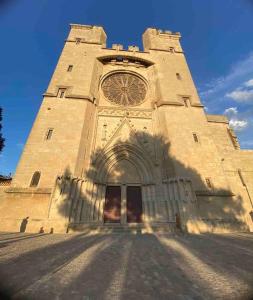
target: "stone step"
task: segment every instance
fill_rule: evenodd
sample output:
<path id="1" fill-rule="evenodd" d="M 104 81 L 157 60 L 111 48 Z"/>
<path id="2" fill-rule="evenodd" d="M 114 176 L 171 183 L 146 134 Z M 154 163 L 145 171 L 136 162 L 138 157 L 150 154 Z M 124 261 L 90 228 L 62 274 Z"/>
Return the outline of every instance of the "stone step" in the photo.
<path id="1" fill-rule="evenodd" d="M 175 222 L 169 222 L 167 223 L 140 223 L 122 224 L 104 223 L 106 224 L 78 223 L 73 223 L 69 224 L 68 228 L 68 232 L 71 233 L 75 233 L 87 231 L 99 233 L 120 233 L 118 234 L 129 233 L 137 234 L 146 233 L 151 233 L 156 232 L 163 233 L 173 233 L 177 232 Z"/>

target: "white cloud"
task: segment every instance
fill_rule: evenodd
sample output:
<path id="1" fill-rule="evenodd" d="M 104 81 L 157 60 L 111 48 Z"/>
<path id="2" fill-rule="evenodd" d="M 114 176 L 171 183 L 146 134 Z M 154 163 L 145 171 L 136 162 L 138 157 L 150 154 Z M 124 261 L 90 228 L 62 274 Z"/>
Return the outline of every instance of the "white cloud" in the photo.
<path id="1" fill-rule="evenodd" d="M 240 102 L 244 102 L 253 101 L 253 90 L 236 90 L 229 93 L 228 93 L 224 96 L 231 98 L 236 101 Z"/>
<path id="2" fill-rule="evenodd" d="M 253 79 L 251 79 L 247 81 L 243 84 L 247 87 L 253 87 Z"/>
<path id="3" fill-rule="evenodd" d="M 239 120 L 235 118 L 233 118 L 229 120 L 229 126 L 235 130 L 236 131 L 241 131 L 245 129 L 248 125 L 248 122 L 245 120 Z"/>
<path id="4" fill-rule="evenodd" d="M 219 93 L 226 92 L 226 90 L 231 89 L 242 84 L 244 82 L 251 85 L 252 83 L 253 78 L 245 82 L 246 79 L 252 78 L 253 72 L 253 52 L 252 52 L 245 58 L 239 61 L 235 64 L 232 66 L 230 71 L 226 76 L 222 76 L 217 78 L 206 84 L 204 88 L 202 88 L 200 93 L 199 93 L 201 97 L 206 98 L 212 95 Z"/>
<path id="5" fill-rule="evenodd" d="M 228 117 L 229 121 L 229 123 L 230 127 L 237 131 L 241 131 L 247 127 L 248 125 L 248 121 L 245 119 L 239 119 L 239 115 L 237 107 L 230 107 L 226 109 L 225 108 L 224 114 Z"/>
<path id="6" fill-rule="evenodd" d="M 238 112 L 237 107 L 231 107 L 226 109 L 225 108 L 224 114 L 229 115 L 236 115 Z"/>

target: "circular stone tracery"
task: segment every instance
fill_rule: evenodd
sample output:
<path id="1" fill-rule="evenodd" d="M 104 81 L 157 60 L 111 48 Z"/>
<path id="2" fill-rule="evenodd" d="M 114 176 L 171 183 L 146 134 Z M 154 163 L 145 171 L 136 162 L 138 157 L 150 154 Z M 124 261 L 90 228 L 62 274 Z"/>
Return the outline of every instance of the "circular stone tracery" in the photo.
<path id="1" fill-rule="evenodd" d="M 102 88 L 104 94 L 107 99 L 117 105 L 132 106 L 140 104 L 145 99 L 147 88 L 146 90 L 146 85 L 142 79 L 135 75 L 127 73 L 116 73 L 109 76 L 103 81 Z"/>

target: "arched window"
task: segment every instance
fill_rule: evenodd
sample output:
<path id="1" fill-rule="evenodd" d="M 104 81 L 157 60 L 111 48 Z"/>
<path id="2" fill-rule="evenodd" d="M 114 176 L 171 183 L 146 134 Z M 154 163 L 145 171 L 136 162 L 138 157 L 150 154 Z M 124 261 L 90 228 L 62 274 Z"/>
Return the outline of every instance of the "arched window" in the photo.
<path id="1" fill-rule="evenodd" d="M 41 173 L 38 171 L 36 171 L 36 173 L 35 171 L 31 180 L 30 187 L 34 187 L 38 186 L 39 181 L 40 179 Z"/>

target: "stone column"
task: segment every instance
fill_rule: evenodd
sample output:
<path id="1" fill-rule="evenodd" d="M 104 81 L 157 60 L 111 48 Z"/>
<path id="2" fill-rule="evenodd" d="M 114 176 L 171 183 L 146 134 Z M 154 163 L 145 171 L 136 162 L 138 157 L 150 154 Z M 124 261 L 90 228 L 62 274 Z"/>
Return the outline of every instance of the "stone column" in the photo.
<path id="1" fill-rule="evenodd" d="M 121 224 L 127 224 L 127 198 L 126 200 L 127 186 L 124 184 L 122 184 L 121 187 Z"/>
<path id="2" fill-rule="evenodd" d="M 79 206 L 78 208 L 77 217 L 79 220 L 79 222 L 85 222 L 86 220 L 84 219 L 85 215 L 85 212 L 87 208 L 87 197 L 86 199 L 87 187 L 89 182 L 87 180 L 83 183 L 82 188 L 82 192 Z"/>
<path id="3" fill-rule="evenodd" d="M 56 207 L 56 203 L 61 199 L 61 195 L 64 188 L 64 184 L 63 177 L 57 176 L 55 183 L 54 191 L 53 192 L 51 196 L 50 202 L 48 210 L 48 218 L 53 218 L 55 214 Z"/>
<path id="4" fill-rule="evenodd" d="M 152 222 L 153 218 L 152 213 L 153 211 L 152 206 L 152 202 L 151 187 L 149 184 L 147 187 L 147 199 L 148 197 L 147 205 L 147 209 L 148 221 L 151 222 Z"/>
<path id="5" fill-rule="evenodd" d="M 71 223 L 76 221 L 75 220 L 75 219 L 77 207 L 78 202 L 80 193 L 80 188 L 82 180 L 81 179 L 77 179 L 73 181 L 74 189 L 73 195 L 71 197 L 71 205 L 70 214 L 70 218 L 69 218 Z"/>
<path id="6" fill-rule="evenodd" d="M 93 184 L 92 197 L 91 203 L 90 218 L 91 222 L 96 222 L 97 220 L 97 204 L 99 200 L 100 192 L 100 188 L 101 188 L 100 184 L 95 183 Z"/>
<path id="7" fill-rule="evenodd" d="M 150 187 L 151 191 L 151 195 L 152 199 L 151 203 L 152 211 L 152 221 L 156 221 L 157 217 L 157 205 L 156 201 L 157 201 L 156 197 L 155 186 L 153 183 Z"/>
<path id="8" fill-rule="evenodd" d="M 104 221 L 104 209 L 105 201 L 106 185 L 104 184 L 102 184 L 102 188 L 101 199 L 99 205 L 99 220 L 102 224 Z"/>
<path id="9" fill-rule="evenodd" d="M 80 223 L 81 221 L 81 212 L 84 200 L 84 192 L 86 185 L 86 183 L 83 179 L 81 182 L 79 198 L 78 198 L 76 210 L 75 217 L 75 221 L 76 223 Z"/>
<path id="10" fill-rule="evenodd" d="M 164 198 L 163 203 L 166 210 L 166 219 L 167 221 L 171 219 L 171 203 L 169 201 L 169 196 L 167 187 L 167 182 L 163 183 L 163 190 Z"/>
<path id="11" fill-rule="evenodd" d="M 94 212 L 93 219 L 96 223 L 97 222 L 103 221 L 101 216 L 103 216 L 103 211 L 101 211 L 101 205 L 102 201 L 104 204 L 105 194 L 105 185 L 100 183 L 98 184 L 97 185 L 97 198 L 95 202 L 94 203 Z"/>
<path id="12" fill-rule="evenodd" d="M 170 188 L 173 201 L 174 205 L 174 220 L 175 218 L 175 214 L 180 212 L 178 211 L 180 211 L 178 202 L 179 198 L 178 200 L 178 195 L 177 190 L 176 183 L 175 179 L 171 179 L 173 180 L 170 180 Z"/>
<path id="13" fill-rule="evenodd" d="M 99 217 L 98 208 L 99 210 L 99 203 L 101 196 L 101 191 L 102 187 L 101 184 L 96 183 L 95 185 L 94 183 L 94 190 L 92 202 L 92 220 L 93 222 L 97 222 Z"/>
<path id="14" fill-rule="evenodd" d="M 146 186 L 144 185 L 141 186 L 142 203 L 142 220 L 143 222 L 147 221 L 147 193 Z"/>
<path id="15" fill-rule="evenodd" d="M 170 186 L 168 181 L 166 184 L 166 187 L 168 198 L 169 211 L 169 221 L 174 221 L 174 216 L 175 214 L 174 209 L 173 200 L 170 194 Z"/>
<path id="16" fill-rule="evenodd" d="M 84 201 L 81 214 L 81 218 L 83 221 L 84 222 L 90 222 L 91 218 L 91 214 L 92 200 L 93 182 L 92 183 L 89 179 L 87 182 L 85 191 L 84 196 Z"/>

